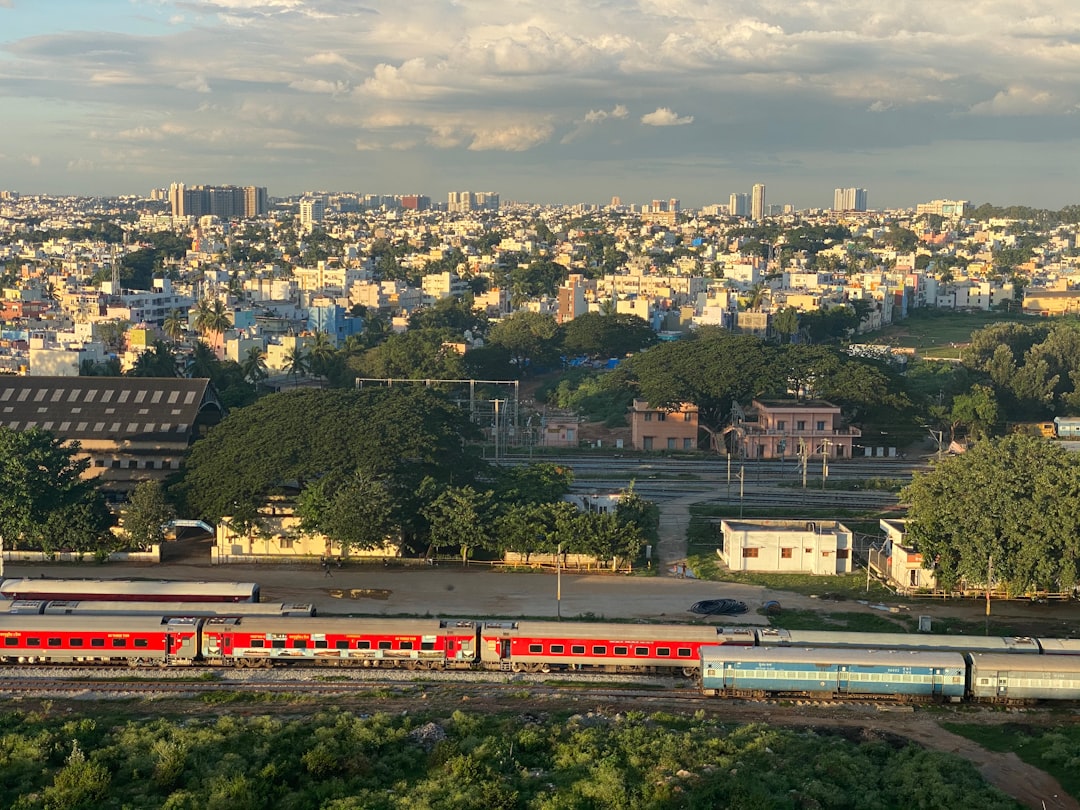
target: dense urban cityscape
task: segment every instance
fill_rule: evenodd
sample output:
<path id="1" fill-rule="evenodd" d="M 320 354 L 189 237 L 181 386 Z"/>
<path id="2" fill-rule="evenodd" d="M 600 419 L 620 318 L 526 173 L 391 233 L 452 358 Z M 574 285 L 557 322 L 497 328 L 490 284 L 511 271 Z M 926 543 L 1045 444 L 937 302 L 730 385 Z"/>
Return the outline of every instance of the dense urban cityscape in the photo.
<path id="1" fill-rule="evenodd" d="M 953 10 L 927 0 L 643 3 L 278 0 L 0 0 L 0 583 L 0 806 L 28 810 L 571 810 L 1080 808 L 1080 207 L 1075 196 L 1080 24 L 1075 2 L 977 0 Z"/>

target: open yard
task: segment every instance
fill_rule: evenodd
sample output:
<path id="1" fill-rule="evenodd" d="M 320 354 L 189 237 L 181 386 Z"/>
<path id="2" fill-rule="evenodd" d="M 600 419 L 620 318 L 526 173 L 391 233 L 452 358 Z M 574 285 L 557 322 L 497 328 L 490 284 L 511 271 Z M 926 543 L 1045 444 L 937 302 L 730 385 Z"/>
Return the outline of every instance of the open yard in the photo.
<path id="1" fill-rule="evenodd" d="M 858 339 L 867 343 L 879 343 L 915 349 L 920 356 L 959 358 L 960 348 L 970 340 L 971 333 L 994 323 L 1032 321 L 1037 320 L 1036 316 L 999 312 L 958 312 L 935 310 L 914 310 L 907 318 L 877 331 L 865 334 Z"/>

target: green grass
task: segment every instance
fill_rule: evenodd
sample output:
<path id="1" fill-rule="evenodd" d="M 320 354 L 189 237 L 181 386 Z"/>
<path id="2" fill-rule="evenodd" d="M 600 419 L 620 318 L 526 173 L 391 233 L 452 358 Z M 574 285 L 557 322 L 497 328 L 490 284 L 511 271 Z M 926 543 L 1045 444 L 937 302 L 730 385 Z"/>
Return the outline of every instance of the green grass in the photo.
<path id="1" fill-rule="evenodd" d="M 778 574 L 758 572 L 730 571 L 726 569 L 714 549 L 710 551 L 699 551 L 688 555 L 688 563 L 697 578 L 709 581 L 728 582 L 759 586 L 774 590 L 827 598 L 879 600 L 892 597 L 891 593 L 875 580 L 871 578 L 868 592 L 865 573 L 856 573 L 831 576 L 818 576 L 807 574 Z"/>
<path id="2" fill-rule="evenodd" d="M 951 344 L 969 343 L 971 333 L 994 323 L 1030 321 L 1038 320 L 1035 316 L 1027 316 L 1016 313 L 992 312 L 954 312 L 917 309 L 906 319 L 860 337 L 860 342 L 871 343 L 886 343 L 898 346 L 916 349 L 919 354 L 940 357 L 959 357 L 959 349 Z"/>
<path id="3" fill-rule="evenodd" d="M 944 722 L 942 728 L 972 740 L 990 750 L 998 752 L 1013 752 L 1025 762 L 1045 771 L 1054 777 L 1071 796 L 1080 798 L 1080 726 L 1063 726 L 1049 729 L 1029 727 L 1021 724 L 980 725 Z"/>
<path id="4" fill-rule="evenodd" d="M 825 484 L 825 490 L 860 491 L 879 491 L 898 492 L 908 483 L 907 479 L 883 478 L 853 479 L 845 479 L 827 478 Z M 821 490 L 821 480 L 820 476 L 816 478 L 808 477 L 807 482 L 807 489 Z M 789 488 L 801 488 L 803 484 L 799 481 L 782 481 L 777 484 L 778 487 Z"/>

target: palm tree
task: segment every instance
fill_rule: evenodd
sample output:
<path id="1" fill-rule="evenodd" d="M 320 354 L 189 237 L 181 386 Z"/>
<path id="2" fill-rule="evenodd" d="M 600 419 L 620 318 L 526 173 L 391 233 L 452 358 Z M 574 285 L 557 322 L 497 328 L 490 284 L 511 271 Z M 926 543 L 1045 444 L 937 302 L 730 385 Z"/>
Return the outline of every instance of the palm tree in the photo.
<path id="1" fill-rule="evenodd" d="M 287 373 L 293 377 L 294 387 L 296 384 L 296 375 L 305 376 L 309 369 L 308 356 L 306 355 L 302 346 L 297 345 L 287 353 L 284 364 Z"/>
<path id="2" fill-rule="evenodd" d="M 335 353 L 335 348 L 331 342 L 327 333 L 323 331 L 317 331 L 309 344 L 308 358 L 309 370 L 318 376 L 326 376 L 326 371 L 329 359 Z"/>
<path id="3" fill-rule="evenodd" d="M 221 334 L 231 326 L 231 322 L 226 305 L 219 299 L 201 299 L 196 306 L 195 327 L 197 331 L 204 335 L 213 334 Z"/>
<path id="4" fill-rule="evenodd" d="M 166 336 L 175 343 L 178 343 L 183 337 L 187 329 L 187 320 L 182 310 L 178 308 L 173 308 L 169 313 L 164 320 L 162 326 L 163 331 Z"/>
<path id="5" fill-rule="evenodd" d="M 255 385 L 261 380 L 268 376 L 267 366 L 265 361 L 266 355 L 262 348 L 258 346 L 252 346 L 247 352 L 241 364 L 241 369 L 245 379 Z"/>
<path id="6" fill-rule="evenodd" d="M 219 362 L 212 348 L 203 341 L 199 340 L 195 344 L 188 367 L 188 376 L 192 378 L 213 378 L 219 366 Z"/>

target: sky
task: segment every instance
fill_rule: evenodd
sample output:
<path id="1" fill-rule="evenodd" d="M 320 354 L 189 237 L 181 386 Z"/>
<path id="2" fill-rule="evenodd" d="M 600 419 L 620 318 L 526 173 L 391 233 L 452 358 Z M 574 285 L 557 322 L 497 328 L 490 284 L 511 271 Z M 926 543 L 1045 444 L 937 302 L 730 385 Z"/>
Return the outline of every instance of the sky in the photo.
<path id="1" fill-rule="evenodd" d="M 767 203 L 828 208 L 834 187 L 866 187 L 871 208 L 898 207 L 938 198 L 1057 208 L 1080 201 L 1080 1 L 1065 0 L 621 0 L 0 0 L 0 188 L 31 194 L 144 194 L 173 182 L 267 186 L 271 197 L 320 190 L 389 194 L 423 193 L 443 202 L 449 190 L 496 191 L 506 200 L 546 203 L 637 203 L 677 197 L 685 207 L 712 204 L 764 182 Z"/>

